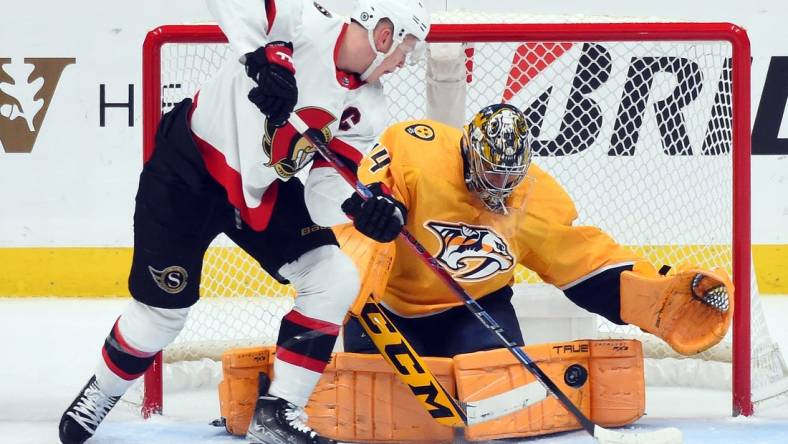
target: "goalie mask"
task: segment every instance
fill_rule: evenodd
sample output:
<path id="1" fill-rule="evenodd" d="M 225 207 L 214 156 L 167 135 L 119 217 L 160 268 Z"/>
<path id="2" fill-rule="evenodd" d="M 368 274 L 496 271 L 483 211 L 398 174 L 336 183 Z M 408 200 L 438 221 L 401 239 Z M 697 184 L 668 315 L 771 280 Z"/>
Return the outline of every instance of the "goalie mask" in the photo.
<path id="1" fill-rule="evenodd" d="M 376 54 L 375 58 L 368 68 L 361 74 L 361 79 L 366 80 L 381 63 L 399 47 L 406 54 L 406 63 L 414 64 L 419 56 L 425 52 L 425 40 L 430 28 L 430 18 L 422 0 L 358 0 L 357 6 L 350 17 L 367 30 L 369 42 Z M 392 45 L 386 53 L 379 52 L 376 47 L 373 34 L 375 27 L 380 20 L 386 18 L 393 23 Z"/>
<path id="2" fill-rule="evenodd" d="M 461 145 L 461 149 L 465 165 L 465 179 L 468 189 L 478 195 L 487 208 L 496 213 L 506 214 L 506 200 L 512 192 L 524 179 L 531 161 L 532 151 L 530 130 L 524 114 L 516 107 L 506 104 L 494 104 L 481 109 L 465 127 Z"/>

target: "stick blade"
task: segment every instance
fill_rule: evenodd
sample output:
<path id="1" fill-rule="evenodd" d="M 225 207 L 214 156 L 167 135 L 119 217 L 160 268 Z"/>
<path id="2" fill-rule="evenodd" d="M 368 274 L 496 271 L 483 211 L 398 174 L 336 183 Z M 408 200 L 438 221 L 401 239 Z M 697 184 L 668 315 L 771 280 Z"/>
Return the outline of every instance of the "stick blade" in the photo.
<path id="1" fill-rule="evenodd" d="M 606 429 L 600 426 L 596 425 L 594 429 L 594 436 L 601 444 L 680 444 L 683 442 L 682 433 L 678 428 L 667 428 L 651 431 L 642 431 L 638 432 L 623 430 L 622 431 Z"/>

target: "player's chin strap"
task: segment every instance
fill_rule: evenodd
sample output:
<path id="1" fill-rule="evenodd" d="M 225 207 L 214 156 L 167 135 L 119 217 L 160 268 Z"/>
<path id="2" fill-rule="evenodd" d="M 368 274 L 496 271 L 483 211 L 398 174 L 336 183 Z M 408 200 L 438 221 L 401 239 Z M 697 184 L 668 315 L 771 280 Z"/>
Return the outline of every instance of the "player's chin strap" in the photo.
<path id="1" fill-rule="evenodd" d="M 556 398 L 579 423 L 585 431 L 602 443 L 617 444 L 679 444 L 683 441 L 681 431 L 675 428 L 668 428 L 651 431 L 634 432 L 623 430 L 608 430 L 590 420 L 560 389 L 528 355 L 509 338 L 505 331 L 450 275 L 440 264 L 415 238 L 404 226 L 400 234 L 421 259 L 452 291 L 486 328 L 498 337 L 502 345 L 531 373 L 547 392 Z M 333 153 L 323 141 L 309 137 L 309 128 L 296 113 L 292 113 L 289 122 L 337 171 L 348 183 L 352 185 L 357 193 L 366 199 L 373 195 L 354 175 L 349 168 L 343 168 L 344 163 Z"/>
<path id="2" fill-rule="evenodd" d="M 396 50 L 400 43 L 393 39 L 391 46 L 387 52 L 383 53 L 377 50 L 377 46 L 374 40 L 373 30 L 368 30 L 368 39 L 371 47 L 375 53 L 375 58 L 369 66 L 360 76 L 362 81 L 366 81 L 376 68 L 380 66 L 384 60 Z"/>

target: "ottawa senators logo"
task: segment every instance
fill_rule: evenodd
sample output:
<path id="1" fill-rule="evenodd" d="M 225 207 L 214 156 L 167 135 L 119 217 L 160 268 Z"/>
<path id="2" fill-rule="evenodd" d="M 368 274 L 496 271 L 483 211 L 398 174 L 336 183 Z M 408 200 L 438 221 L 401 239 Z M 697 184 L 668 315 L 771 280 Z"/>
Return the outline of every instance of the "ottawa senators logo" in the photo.
<path id="1" fill-rule="evenodd" d="M 499 273 L 510 270 L 515 264 L 514 258 L 509 252 L 509 248 L 505 240 L 489 227 L 431 221 L 427 221 L 424 225 L 436 235 L 441 243 L 441 251 L 435 257 L 451 271 L 454 277 L 459 280 L 473 281 L 482 280 Z"/>
<path id="2" fill-rule="evenodd" d="M 295 129 L 289 122 L 279 128 L 272 126 L 266 118 L 266 125 L 262 143 L 263 148 L 269 159 L 265 166 L 272 167 L 281 178 L 287 180 L 311 162 L 316 152 L 316 148 L 307 142 Z M 327 127 L 337 119 L 331 113 L 323 109 L 315 107 L 303 107 L 294 112 L 311 128 L 318 128 L 323 137 L 324 141 L 328 142 L 332 137 L 331 132 Z"/>
<path id="3" fill-rule="evenodd" d="M 186 286 L 188 278 L 188 274 L 184 268 L 179 266 L 170 266 L 162 270 L 158 270 L 148 265 L 149 272 L 159 288 L 170 294 L 175 294 L 181 292 Z"/>

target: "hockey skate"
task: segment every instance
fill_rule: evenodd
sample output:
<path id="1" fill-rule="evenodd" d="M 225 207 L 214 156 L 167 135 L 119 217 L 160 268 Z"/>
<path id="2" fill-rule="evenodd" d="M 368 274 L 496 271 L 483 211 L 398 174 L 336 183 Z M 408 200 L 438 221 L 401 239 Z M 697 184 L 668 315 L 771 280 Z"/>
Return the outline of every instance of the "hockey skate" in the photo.
<path id="1" fill-rule="evenodd" d="M 334 440 L 320 436 L 307 425 L 307 417 L 303 409 L 290 403 L 284 399 L 266 395 L 270 382 L 267 376 L 261 373 L 259 377 L 259 391 L 260 395 L 256 403 L 254 416 L 247 432 L 246 438 L 252 443 L 275 444 L 335 444 Z"/>
<path id="2" fill-rule="evenodd" d="M 81 444 L 93 436 L 97 428 L 121 396 L 108 396 L 101 391 L 97 385 L 95 376 L 92 376 L 76 398 L 63 414 L 59 426 L 59 436 L 62 444 Z"/>

